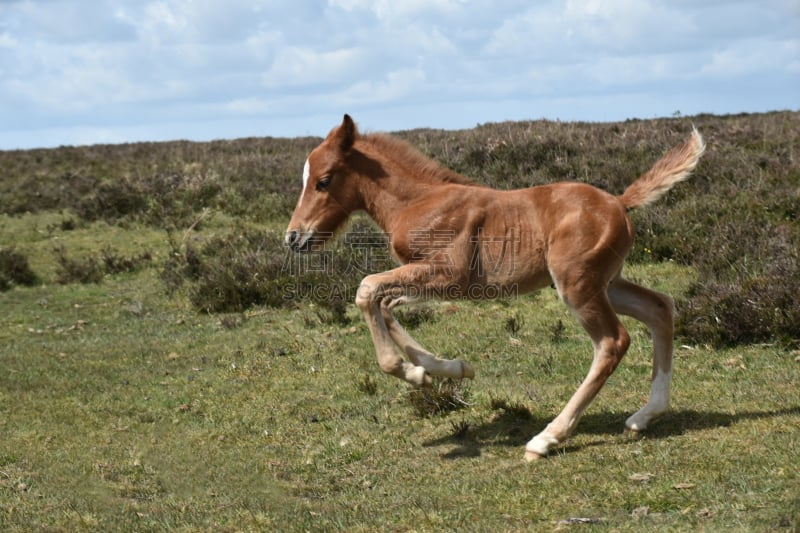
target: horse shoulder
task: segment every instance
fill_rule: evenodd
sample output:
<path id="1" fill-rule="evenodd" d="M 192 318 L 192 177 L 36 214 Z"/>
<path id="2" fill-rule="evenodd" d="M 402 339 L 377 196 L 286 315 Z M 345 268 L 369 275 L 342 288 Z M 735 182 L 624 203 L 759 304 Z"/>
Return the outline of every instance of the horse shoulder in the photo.
<path id="1" fill-rule="evenodd" d="M 476 226 L 482 223 L 489 208 L 485 197 L 474 194 L 476 187 L 448 184 L 444 186 L 432 189 L 431 193 L 402 207 L 393 215 L 391 226 L 388 230 L 391 246 L 396 256 L 404 262 L 429 254 L 433 250 L 457 250 L 463 241 L 468 241 Z"/>

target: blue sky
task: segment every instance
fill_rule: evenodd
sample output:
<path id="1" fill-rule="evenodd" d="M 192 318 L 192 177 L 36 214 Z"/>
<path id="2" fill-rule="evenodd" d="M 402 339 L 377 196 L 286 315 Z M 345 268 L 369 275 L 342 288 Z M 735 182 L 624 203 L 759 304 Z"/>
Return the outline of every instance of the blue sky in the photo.
<path id="1" fill-rule="evenodd" d="M 50 0 L 28 1 L 0 0 L 0 149 L 181 139 L 198 140 L 260 136 L 324 135 L 347 111 L 366 129 L 391 131 L 421 127 L 456 129 L 505 120 L 546 119 L 608 121 L 706 112 L 720 114 L 800 108 L 800 0 L 725 1 L 721 0 L 373 0 Z"/>

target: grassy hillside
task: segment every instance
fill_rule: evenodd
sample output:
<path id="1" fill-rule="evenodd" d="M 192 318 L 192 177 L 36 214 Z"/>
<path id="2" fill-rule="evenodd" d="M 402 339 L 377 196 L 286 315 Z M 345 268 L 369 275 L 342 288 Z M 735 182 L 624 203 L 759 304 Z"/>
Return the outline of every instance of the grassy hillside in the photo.
<path id="1" fill-rule="evenodd" d="M 507 189 L 563 180 L 585 181 L 618 194 L 666 150 L 686 138 L 693 122 L 707 138 L 708 150 L 691 181 L 681 184 L 663 201 L 633 215 L 638 239 L 631 258 L 634 262 L 671 261 L 696 268 L 699 276 L 690 298 L 680 301 L 680 333 L 688 342 L 727 345 L 768 341 L 795 342 L 800 336 L 800 262 L 797 255 L 800 248 L 800 164 L 797 157 L 800 113 L 785 112 L 724 117 L 706 116 L 606 124 L 561 123 L 544 121 L 491 124 L 464 131 L 415 130 L 398 134 L 444 164 L 489 186 Z M 0 152 L 0 210 L 11 217 L 48 213 L 55 217 L 50 230 L 83 227 L 100 221 L 116 227 L 135 225 L 176 235 L 216 217 L 283 229 L 300 190 L 299 168 L 319 138 L 283 139 L 263 138 L 205 143 L 171 142 Z M 0 287 L 31 281 L 23 275 L 17 281 L 13 272 L 21 257 L 6 258 L 0 261 Z M 279 237 L 251 244 L 277 257 L 284 253 Z M 9 249 L 24 251 L 13 235 L 2 240 L 6 257 Z M 237 296 L 241 307 L 266 302 L 263 294 L 248 299 Z M 221 280 L 214 278 L 192 282 L 218 284 Z M 198 297 L 198 308 L 210 308 Z"/>
<path id="2" fill-rule="evenodd" d="M 426 396 L 379 372 L 368 333 L 349 297 L 361 274 L 390 265 L 380 234 L 365 219 L 356 219 L 347 238 L 330 251 L 326 268 L 299 263 L 282 248 L 282 234 L 299 191 L 302 163 L 319 138 L 157 143 L 0 152 L 0 531 L 448 531 L 614 530 L 795 531 L 800 527 L 800 350 L 800 222 L 800 165 L 797 161 L 800 112 L 721 117 L 707 116 L 605 124 L 530 122 L 490 124 L 463 131 L 417 130 L 397 133 L 442 163 L 493 187 L 510 188 L 567 179 L 589 182 L 617 194 L 696 125 L 709 144 L 695 175 L 657 204 L 633 215 L 638 237 L 627 276 L 677 297 L 681 313 L 672 410 L 640 437 L 621 433 L 624 419 L 646 402 L 652 350 L 647 330 L 631 321 L 632 349 L 569 440 L 545 461 L 522 463 L 523 444 L 557 414 L 588 369 L 591 345 L 552 290 L 504 302 L 430 304 L 401 312 L 414 337 L 440 355 L 470 360 L 478 375 L 472 383 L 441 382 Z"/>

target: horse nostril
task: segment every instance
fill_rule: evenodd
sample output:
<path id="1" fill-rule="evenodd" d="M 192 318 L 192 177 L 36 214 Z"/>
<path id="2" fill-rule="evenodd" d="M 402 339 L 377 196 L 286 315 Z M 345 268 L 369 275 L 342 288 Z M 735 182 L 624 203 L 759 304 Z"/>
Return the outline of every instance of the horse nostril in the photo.
<path id="1" fill-rule="evenodd" d="M 290 247 L 294 247 L 294 246 L 298 240 L 299 236 L 299 235 L 298 231 L 294 230 L 287 232 L 285 239 L 286 244 Z"/>

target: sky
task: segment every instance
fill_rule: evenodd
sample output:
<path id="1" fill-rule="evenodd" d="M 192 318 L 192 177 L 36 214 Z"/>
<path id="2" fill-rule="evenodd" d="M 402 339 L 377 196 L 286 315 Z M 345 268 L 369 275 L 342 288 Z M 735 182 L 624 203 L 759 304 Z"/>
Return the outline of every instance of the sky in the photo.
<path id="1" fill-rule="evenodd" d="M 800 0 L 284 0 L 0 0 L 0 150 L 54 146 L 186 139 L 199 141 L 259 136 L 286 137 L 323 136 L 349 112 L 365 131 L 394 131 L 417 128 L 459 129 L 508 120 L 611 121 L 704 113 L 722 114 L 800 109 Z"/>

